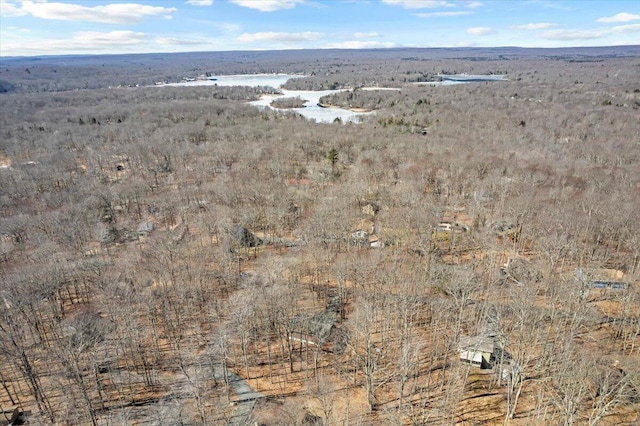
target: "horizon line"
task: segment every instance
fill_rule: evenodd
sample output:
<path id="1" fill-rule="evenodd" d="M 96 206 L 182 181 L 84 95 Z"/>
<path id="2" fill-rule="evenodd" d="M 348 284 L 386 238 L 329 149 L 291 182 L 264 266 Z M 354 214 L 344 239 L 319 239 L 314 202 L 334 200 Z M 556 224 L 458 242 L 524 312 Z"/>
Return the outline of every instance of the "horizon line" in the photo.
<path id="1" fill-rule="evenodd" d="M 573 46 L 553 47 L 544 47 L 504 46 L 432 46 L 428 47 L 408 46 L 384 47 L 360 48 L 324 48 L 320 47 L 293 49 L 259 49 L 237 50 L 201 50 L 187 51 L 165 52 L 159 51 L 155 52 L 101 53 L 80 53 L 25 55 L 9 55 L 5 56 L 0 53 L 0 59 L 17 59 L 40 58 L 63 57 L 89 57 L 112 56 L 143 55 L 158 55 L 217 53 L 250 53 L 273 52 L 292 52 L 315 51 L 343 51 L 347 52 L 370 51 L 416 50 L 471 50 L 504 49 L 541 50 L 592 49 L 623 48 L 640 48 L 640 44 L 624 44 L 620 45 Z"/>

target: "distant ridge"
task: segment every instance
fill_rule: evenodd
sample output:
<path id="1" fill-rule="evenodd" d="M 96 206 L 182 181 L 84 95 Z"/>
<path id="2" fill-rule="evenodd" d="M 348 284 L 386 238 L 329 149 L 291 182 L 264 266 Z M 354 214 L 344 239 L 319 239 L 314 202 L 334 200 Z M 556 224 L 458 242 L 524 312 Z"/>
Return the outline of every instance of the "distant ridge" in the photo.
<path id="1" fill-rule="evenodd" d="M 397 57 L 399 53 L 429 54 L 429 59 L 462 59 L 469 56 L 486 55 L 550 56 L 564 56 L 568 55 L 581 56 L 625 57 L 640 56 L 640 45 L 622 45 L 616 46 L 541 48 L 518 47 L 514 46 L 494 47 L 434 47 L 422 48 L 408 47 L 361 49 L 311 49 L 287 50 L 233 51 L 196 51 L 192 52 L 158 53 L 97 54 L 21 56 L 0 56 L 0 62 L 9 61 L 39 61 L 64 59 L 69 60 L 90 60 L 126 59 L 140 60 L 147 59 L 156 61 L 164 60 L 168 57 L 205 57 L 210 55 L 222 57 L 232 57 L 236 56 L 249 57 L 263 57 L 267 55 L 272 55 L 288 57 L 293 56 L 306 57 L 320 55 L 325 56 L 329 53 L 340 54 L 351 57 L 356 57 L 374 52 L 384 57 Z"/>

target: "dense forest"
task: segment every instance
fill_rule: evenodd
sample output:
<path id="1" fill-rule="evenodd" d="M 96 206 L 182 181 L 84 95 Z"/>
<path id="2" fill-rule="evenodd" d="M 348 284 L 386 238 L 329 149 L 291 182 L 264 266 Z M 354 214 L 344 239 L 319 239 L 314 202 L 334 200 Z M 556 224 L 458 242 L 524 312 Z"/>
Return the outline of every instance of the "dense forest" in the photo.
<path id="1" fill-rule="evenodd" d="M 0 59 L 0 424 L 7 424 L 15 414 L 29 424 L 144 425 L 339 425 L 546 424 L 633 425 L 640 419 L 640 198 L 640 46 L 577 49 L 417 49 L 242 52 Z M 322 99 L 323 104 L 374 112 L 359 123 L 319 123 L 286 111 L 256 108 L 248 103 L 265 93 L 265 88 L 153 86 L 157 82 L 174 82 L 207 74 L 295 73 L 306 77 L 287 81 L 287 89 L 312 90 L 344 89 Z M 438 86 L 441 75 L 502 75 L 507 80 Z M 301 98 L 290 98 L 273 103 L 288 108 L 301 106 Z"/>

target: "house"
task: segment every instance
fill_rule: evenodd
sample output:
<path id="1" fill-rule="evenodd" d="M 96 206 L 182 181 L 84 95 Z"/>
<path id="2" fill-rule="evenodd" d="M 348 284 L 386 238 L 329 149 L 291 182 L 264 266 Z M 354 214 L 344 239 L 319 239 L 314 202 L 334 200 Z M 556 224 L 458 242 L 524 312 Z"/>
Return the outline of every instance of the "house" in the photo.
<path id="1" fill-rule="evenodd" d="M 451 223 L 443 222 L 442 222 L 438 224 L 436 228 L 436 232 L 451 232 L 452 228 L 452 227 Z"/>
<path id="2" fill-rule="evenodd" d="M 490 337 L 484 337 L 478 336 L 476 337 L 461 337 L 459 347 L 460 352 L 459 354 L 460 360 L 482 368 L 491 368 L 491 366 L 495 357 L 494 354 L 496 350 L 495 340 Z"/>
<path id="3" fill-rule="evenodd" d="M 153 230 L 153 223 L 147 220 L 146 220 L 138 224 L 137 231 L 138 236 L 143 237 L 148 236 Z"/>
<path id="4" fill-rule="evenodd" d="M 385 245 L 377 236 L 373 235 L 372 234 L 369 238 L 369 244 L 371 248 L 377 248 L 381 249 L 385 247 Z"/>
<path id="5" fill-rule="evenodd" d="M 370 234 L 369 232 L 361 230 L 356 230 L 350 234 L 351 240 L 353 244 L 361 247 L 368 246 L 372 248 L 384 248 L 385 244 L 374 234 Z"/>
<path id="6" fill-rule="evenodd" d="M 260 246 L 263 244 L 263 240 L 255 236 L 251 231 L 246 228 L 241 226 L 236 226 L 233 231 L 233 235 L 236 240 L 241 246 L 246 247 L 252 247 L 252 248 Z"/>
<path id="7" fill-rule="evenodd" d="M 467 232 L 470 230 L 470 226 L 473 222 L 473 220 L 466 211 L 466 207 L 453 206 L 442 215 L 437 226 L 437 232 L 454 232 L 458 233 Z"/>
<path id="8" fill-rule="evenodd" d="M 374 221 L 366 219 L 362 219 L 358 224 L 356 229 L 359 230 L 363 231 L 369 234 L 374 234 L 376 231 L 376 224 Z"/>
<path id="9" fill-rule="evenodd" d="M 500 267 L 501 278 L 500 283 L 503 284 L 512 282 L 519 286 L 522 286 L 528 283 L 536 283 L 541 282 L 544 276 L 528 259 L 516 257 L 517 258 L 508 257 L 506 263 Z"/>
<path id="10" fill-rule="evenodd" d="M 463 232 L 468 232 L 470 228 L 468 225 L 462 223 L 456 222 L 443 221 L 438 224 L 436 228 L 436 232 L 454 232 L 458 233 Z"/>
<path id="11" fill-rule="evenodd" d="M 308 346 L 317 346 L 325 351 L 340 354 L 346 349 L 348 337 L 346 333 L 340 328 L 336 327 L 337 313 L 328 307 L 328 309 L 322 312 L 310 316 L 304 315 L 294 318 L 292 325 L 293 329 L 289 336 L 289 340 L 300 342 Z"/>
<path id="12" fill-rule="evenodd" d="M 356 230 L 351 233 L 350 236 L 354 244 L 358 244 L 368 240 L 370 235 L 367 231 L 361 230 Z"/>
<path id="13" fill-rule="evenodd" d="M 360 246 L 379 246 L 379 240 L 377 236 L 375 236 L 376 226 L 372 220 L 365 219 L 360 221 L 355 231 L 350 233 L 350 237 L 353 244 Z M 375 243 L 375 245 L 371 244 Z"/>
<path id="14" fill-rule="evenodd" d="M 606 281 L 594 280 L 592 283 L 593 288 L 609 289 L 620 290 L 625 290 L 628 288 L 629 284 L 625 282 L 615 281 Z"/>
<path id="15" fill-rule="evenodd" d="M 576 271 L 576 277 L 581 284 L 586 288 L 608 289 L 615 290 L 627 290 L 629 287 L 629 283 L 618 280 L 625 275 L 620 271 L 610 270 L 595 270 L 587 276 L 580 267 Z"/>
<path id="16" fill-rule="evenodd" d="M 376 203 L 372 202 L 366 202 L 365 204 L 361 206 L 361 210 L 363 214 L 370 216 L 374 216 L 378 214 L 381 210 L 382 209 L 380 205 Z"/>

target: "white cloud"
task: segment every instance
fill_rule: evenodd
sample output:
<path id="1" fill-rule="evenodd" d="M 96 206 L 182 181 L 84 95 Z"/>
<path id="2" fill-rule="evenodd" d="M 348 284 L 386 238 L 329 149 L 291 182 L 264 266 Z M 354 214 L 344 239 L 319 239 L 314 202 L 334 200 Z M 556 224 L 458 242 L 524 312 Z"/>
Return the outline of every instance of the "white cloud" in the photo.
<path id="1" fill-rule="evenodd" d="M 640 24 L 628 24 L 630 25 L 614 26 L 612 29 L 613 31 L 618 32 L 633 32 L 640 31 Z"/>
<path id="2" fill-rule="evenodd" d="M 105 33 L 89 31 L 79 32 L 75 33 L 73 41 L 77 46 L 90 47 L 96 45 L 118 45 L 123 46 L 132 45 L 148 41 L 150 37 L 146 34 L 141 32 L 126 31 L 113 31 Z"/>
<path id="3" fill-rule="evenodd" d="M 3 2 L 3 15 L 6 7 L 11 13 L 24 15 L 28 14 L 41 19 L 72 21 L 83 21 L 113 24 L 125 24 L 139 22 L 148 17 L 157 16 L 162 16 L 166 18 L 170 18 L 172 13 L 178 10 L 175 8 L 168 8 L 131 3 L 125 4 L 112 4 L 90 7 L 75 4 L 54 2 L 52 3 L 44 2 L 24 1 L 19 9 L 9 5 L 8 9 Z"/>
<path id="4" fill-rule="evenodd" d="M 11 56 L 65 54 L 140 53 L 149 52 L 169 52 L 184 51 L 186 46 L 191 50 L 196 46 L 212 49 L 216 47 L 215 40 L 189 39 L 124 30 L 120 31 L 102 32 L 89 31 L 73 33 L 69 38 L 53 39 L 38 39 L 22 37 L 11 42 L 2 43 L 0 55 Z"/>
<path id="5" fill-rule="evenodd" d="M 607 23 L 630 22 L 628 21 L 640 20 L 640 15 L 628 13 L 627 12 L 623 12 L 609 17 L 604 17 L 597 19 L 597 22 Z"/>
<path id="6" fill-rule="evenodd" d="M 296 4 L 303 3 L 305 0 L 231 0 L 231 2 L 243 7 L 254 9 L 264 12 L 270 12 L 279 10 L 284 9 L 290 9 L 295 8 Z"/>
<path id="7" fill-rule="evenodd" d="M 467 11 L 448 11 L 443 12 L 420 13 L 418 13 L 414 14 L 414 16 L 421 18 L 442 17 L 448 17 L 459 16 L 470 15 L 474 13 L 475 12 Z"/>
<path id="8" fill-rule="evenodd" d="M 490 34 L 494 32 L 492 28 L 486 27 L 473 27 L 466 29 L 467 33 L 473 35 L 477 36 L 481 36 Z"/>
<path id="9" fill-rule="evenodd" d="M 105 33 L 88 31 L 74 33 L 70 39 L 53 39 L 31 40 L 24 42 L 8 43 L 3 46 L 3 50 L 12 54 L 11 52 L 21 52 L 18 54 L 58 54 L 82 52 L 89 53 L 108 51 L 127 51 L 132 47 L 138 47 L 142 46 L 150 41 L 151 37 L 144 33 L 129 31 L 114 31 Z"/>
<path id="10" fill-rule="evenodd" d="M 335 49 L 367 49 L 384 48 L 388 48 L 397 47 L 393 42 L 367 41 L 357 40 L 355 41 L 346 41 L 342 42 L 330 43 L 324 46 L 324 48 Z"/>
<path id="11" fill-rule="evenodd" d="M 355 38 L 373 38 L 380 37 L 380 34 L 376 32 L 358 32 L 354 33 L 354 35 Z"/>
<path id="12" fill-rule="evenodd" d="M 466 5 L 466 7 L 471 8 L 478 8 L 484 5 L 481 2 L 477 1 L 471 1 L 470 3 Z"/>
<path id="13" fill-rule="evenodd" d="M 567 41 L 576 40 L 581 40 L 594 39 L 602 37 L 606 34 L 601 31 L 590 31 L 568 30 L 551 30 L 553 31 L 548 31 L 541 34 L 541 37 L 546 39 L 553 40 Z"/>
<path id="14" fill-rule="evenodd" d="M 191 5 L 198 6 L 210 6 L 213 4 L 213 0 L 187 0 L 186 3 Z"/>
<path id="15" fill-rule="evenodd" d="M 428 8 L 447 7 L 451 7 L 455 5 L 446 1 L 436 0 L 382 0 L 383 3 L 393 6 L 400 6 L 406 9 L 417 9 Z"/>
<path id="16" fill-rule="evenodd" d="M 11 3 L 9 3 L 3 0 L 0 0 L 0 15 L 7 17 L 16 16 L 23 16 L 27 14 L 27 12 L 23 11 L 21 8 L 17 7 Z"/>
<path id="17" fill-rule="evenodd" d="M 523 30 L 538 30 L 547 29 L 555 26 L 558 24 L 548 23 L 529 23 L 531 24 L 517 25 L 513 25 L 509 27 L 510 29 Z"/>
<path id="18" fill-rule="evenodd" d="M 317 32 L 303 32 L 299 33 L 277 32 L 259 32 L 257 33 L 244 33 L 237 38 L 238 41 L 250 43 L 263 41 L 293 43 L 307 41 L 314 41 L 320 39 L 324 34 Z"/>
<path id="19" fill-rule="evenodd" d="M 160 45 L 171 46 L 187 46 L 200 45 L 204 43 L 198 40 L 194 40 L 182 39 L 173 37 L 157 36 L 154 41 Z"/>

